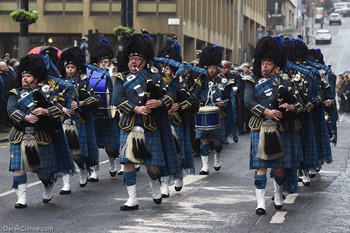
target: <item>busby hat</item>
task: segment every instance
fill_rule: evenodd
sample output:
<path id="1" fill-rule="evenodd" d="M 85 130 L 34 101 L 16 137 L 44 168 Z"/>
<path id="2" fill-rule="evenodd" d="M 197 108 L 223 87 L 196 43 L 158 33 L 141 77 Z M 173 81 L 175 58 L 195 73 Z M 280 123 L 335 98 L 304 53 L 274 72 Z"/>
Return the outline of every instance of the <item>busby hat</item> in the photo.
<path id="1" fill-rule="evenodd" d="M 204 50 L 203 48 L 201 55 L 200 54 L 199 64 L 198 66 L 203 68 L 206 67 L 214 65 L 215 66 L 219 66 L 221 62 L 222 56 L 222 51 L 220 47 L 216 44 L 205 47 Z"/>
<path id="2" fill-rule="evenodd" d="M 182 62 L 181 51 L 181 47 L 177 40 L 176 36 L 175 35 L 169 43 L 168 41 L 168 45 L 159 50 L 157 54 L 157 57 L 163 57 L 172 59 L 179 62 Z"/>
<path id="3" fill-rule="evenodd" d="M 294 40 L 295 46 L 294 45 L 295 51 L 295 57 L 296 61 L 301 61 L 299 62 L 306 61 L 308 57 L 308 48 L 307 46 L 300 37 Z"/>
<path id="4" fill-rule="evenodd" d="M 181 63 L 182 62 L 181 51 L 181 47 L 177 40 L 176 36 L 174 36 L 168 43 L 168 45 L 159 50 L 157 54 L 157 57 L 169 58 L 170 59 Z M 176 64 L 169 61 L 170 62 L 163 65 L 165 66 L 169 66 L 173 68 L 173 70 L 177 70 L 178 66 L 176 66 Z"/>
<path id="5" fill-rule="evenodd" d="M 154 51 L 152 40 L 150 36 L 147 31 L 143 29 L 142 31 L 142 35 L 137 34 L 133 34 L 133 35 L 127 38 L 123 49 L 123 59 L 127 58 L 127 59 L 132 56 L 139 56 L 145 59 L 147 62 L 155 56 Z"/>
<path id="6" fill-rule="evenodd" d="M 325 64 L 324 61 L 323 55 L 320 49 L 309 49 L 309 57 L 317 61 L 318 63 Z"/>
<path id="7" fill-rule="evenodd" d="M 30 54 L 23 57 L 20 60 L 19 66 L 18 64 L 17 69 L 17 73 L 18 77 L 19 77 L 23 76 L 21 75 L 27 73 L 32 75 L 40 82 L 47 78 L 47 69 L 45 65 L 44 59 L 42 55 L 34 54 Z"/>
<path id="8" fill-rule="evenodd" d="M 93 63 L 97 63 L 100 61 L 104 59 L 111 59 L 114 57 L 114 53 L 113 49 L 111 45 L 107 39 L 103 38 L 98 44 L 93 47 L 90 53 L 90 63 L 95 64 Z"/>
<path id="9" fill-rule="evenodd" d="M 264 61 L 269 61 L 273 62 L 276 66 L 283 70 L 286 63 L 286 58 L 283 52 L 283 38 L 279 36 L 273 37 L 269 36 L 265 36 L 258 41 L 254 52 L 254 62 L 253 71 L 254 75 L 258 76 L 259 78 L 261 75 L 261 63 Z"/>
<path id="10" fill-rule="evenodd" d="M 72 64 L 76 66 L 79 73 L 84 73 L 85 69 L 84 71 L 85 56 L 84 53 L 80 48 L 76 47 L 70 47 L 63 50 L 59 60 L 57 66 L 61 74 L 64 75 L 65 73 L 65 68 L 68 64 Z"/>

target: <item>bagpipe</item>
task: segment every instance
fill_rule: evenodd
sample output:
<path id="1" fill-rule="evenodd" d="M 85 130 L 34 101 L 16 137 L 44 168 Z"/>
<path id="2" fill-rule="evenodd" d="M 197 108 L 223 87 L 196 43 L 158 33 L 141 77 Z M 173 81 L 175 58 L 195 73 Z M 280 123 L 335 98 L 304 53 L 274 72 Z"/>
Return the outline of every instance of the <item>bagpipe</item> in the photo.
<path id="1" fill-rule="evenodd" d="M 79 108 L 79 96 L 74 84 L 70 81 L 63 79 L 60 73 L 57 68 L 52 62 L 47 53 L 45 59 L 48 70 L 51 70 L 51 73 L 55 74 L 56 77 L 49 76 L 48 79 L 54 83 L 53 91 L 57 93 L 52 93 L 51 101 L 52 105 L 59 101 L 60 98 L 63 98 L 63 96 L 66 96 L 66 108 L 70 110 L 73 100 L 73 96 L 74 96 Z M 75 122 L 70 116 L 69 118 L 64 121 L 62 125 L 63 131 L 66 137 L 67 142 L 70 149 L 73 155 L 76 154 L 80 154 L 81 150 L 78 133 Z M 60 118 L 56 119 L 60 122 Z"/>

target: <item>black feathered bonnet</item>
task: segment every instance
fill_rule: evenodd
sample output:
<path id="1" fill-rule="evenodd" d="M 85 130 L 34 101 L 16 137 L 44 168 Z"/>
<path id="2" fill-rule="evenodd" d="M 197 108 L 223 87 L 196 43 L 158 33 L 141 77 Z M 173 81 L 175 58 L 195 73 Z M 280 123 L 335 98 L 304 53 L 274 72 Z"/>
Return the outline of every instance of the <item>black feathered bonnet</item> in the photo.
<path id="1" fill-rule="evenodd" d="M 106 59 L 111 59 L 114 57 L 114 53 L 113 49 L 111 45 L 107 39 L 103 38 L 98 44 L 93 47 L 90 53 L 90 63 L 95 64 L 99 63 L 101 60 Z"/>
<path id="2" fill-rule="evenodd" d="M 200 54 L 199 62 L 198 66 L 203 68 L 206 67 L 206 68 L 209 66 L 219 66 L 221 62 L 222 58 L 222 49 L 216 44 L 205 47 Z"/>
<path id="3" fill-rule="evenodd" d="M 280 36 L 273 37 L 269 36 L 265 36 L 258 41 L 254 52 L 254 59 L 253 72 L 255 76 L 261 77 L 261 63 L 264 61 L 268 61 L 272 62 L 283 71 L 287 60 L 283 50 L 283 43 L 284 39 Z"/>
<path id="4" fill-rule="evenodd" d="M 17 69 L 17 77 L 21 77 L 22 75 L 27 73 L 33 75 L 38 81 L 38 83 L 41 82 L 46 79 L 48 74 L 43 55 L 34 54 L 30 54 L 23 57 L 20 60 L 19 66 L 18 64 Z"/>
<path id="5" fill-rule="evenodd" d="M 86 60 L 84 52 L 79 48 L 77 47 L 70 47 L 63 50 L 59 60 L 57 66 L 61 74 L 64 75 L 65 73 L 65 68 L 68 64 L 72 64 L 76 66 L 78 71 L 78 73 L 85 73 L 84 65 Z"/>

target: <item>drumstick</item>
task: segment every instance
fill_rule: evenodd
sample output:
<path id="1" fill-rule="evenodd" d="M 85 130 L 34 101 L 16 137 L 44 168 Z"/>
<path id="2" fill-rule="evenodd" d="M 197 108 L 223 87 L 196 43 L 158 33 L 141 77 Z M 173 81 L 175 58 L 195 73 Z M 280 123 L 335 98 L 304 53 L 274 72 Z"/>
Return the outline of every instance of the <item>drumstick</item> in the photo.
<path id="1" fill-rule="evenodd" d="M 227 102 L 231 99 L 226 99 L 224 100 L 223 100 L 209 104 L 205 105 L 208 106 L 213 106 L 217 104 L 218 103 L 223 102 Z"/>

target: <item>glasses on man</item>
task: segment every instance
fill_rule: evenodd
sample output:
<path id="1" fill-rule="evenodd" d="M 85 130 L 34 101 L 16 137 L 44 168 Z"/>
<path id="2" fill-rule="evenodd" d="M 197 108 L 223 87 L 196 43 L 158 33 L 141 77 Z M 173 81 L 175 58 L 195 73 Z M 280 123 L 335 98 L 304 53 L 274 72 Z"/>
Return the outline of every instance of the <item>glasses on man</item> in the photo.
<path id="1" fill-rule="evenodd" d="M 143 58 L 136 56 L 132 56 L 134 57 L 129 57 L 129 61 L 142 61 L 143 59 Z"/>

